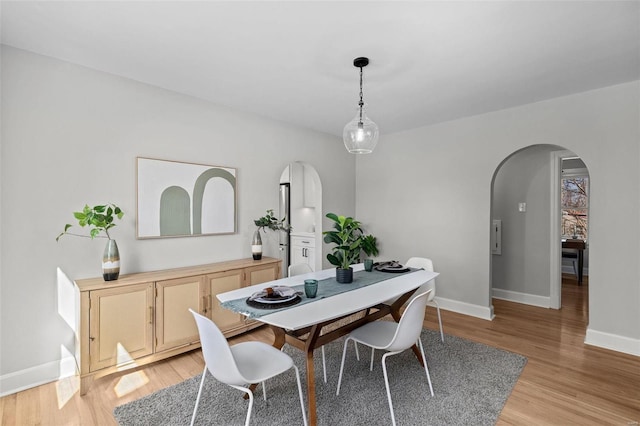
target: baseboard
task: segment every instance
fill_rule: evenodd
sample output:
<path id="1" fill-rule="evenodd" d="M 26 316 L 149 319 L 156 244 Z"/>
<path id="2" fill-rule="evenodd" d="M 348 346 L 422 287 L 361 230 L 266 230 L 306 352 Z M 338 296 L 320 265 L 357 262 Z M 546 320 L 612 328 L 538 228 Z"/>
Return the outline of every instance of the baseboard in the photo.
<path id="1" fill-rule="evenodd" d="M 640 339 L 635 339 L 623 336 L 602 332 L 587 328 L 585 340 L 585 344 L 586 344 L 629 354 L 631 355 L 640 356 Z"/>
<path id="2" fill-rule="evenodd" d="M 441 309 L 475 317 L 487 320 L 492 320 L 494 317 L 493 310 L 493 306 L 488 307 L 477 305 L 467 303 L 455 300 L 443 298 L 436 296 L 435 299 Z"/>
<path id="3" fill-rule="evenodd" d="M 541 296 L 507 290 L 494 288 L 492 290 L 492 296 L 495 298 L 529 305 L 547 308 L 551 307 L 550 302 L 550 297 L 546 296 Z"/>
<path id="4" fill-rule="evenodd" d="M 58 380 L 62 378 L 73 376 L 77 373 L 77 365 L 74 358 L 70 356 L 58 361 L 49 362 L 44 364 L 0 376 L 0 397 L 1 397 Z"/>

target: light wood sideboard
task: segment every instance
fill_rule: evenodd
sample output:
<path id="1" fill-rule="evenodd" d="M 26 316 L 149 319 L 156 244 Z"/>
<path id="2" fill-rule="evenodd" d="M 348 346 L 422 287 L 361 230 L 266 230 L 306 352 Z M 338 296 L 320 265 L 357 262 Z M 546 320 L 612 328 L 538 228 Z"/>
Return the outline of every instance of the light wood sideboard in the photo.
<path id="1" fill-rule="evenodd" d="M 123 275 L 118 280 L 105 282 L 102 278 L 80 279 L 75 281 L 80 310 L 77 327 L 79 339 L 80 394 L 85 395 L 94 379 L 134 368 L 201 347 L 197 327 L 188 309 L 192 309 L 212 319 L 227 337 L 247 331 L 262 324 L 222 308 L 215 297 L 218 293 L 278 279 L 281 275 L 281 260 L 264 257 L 260 260 L 245 259 L 172 269 Z"/>

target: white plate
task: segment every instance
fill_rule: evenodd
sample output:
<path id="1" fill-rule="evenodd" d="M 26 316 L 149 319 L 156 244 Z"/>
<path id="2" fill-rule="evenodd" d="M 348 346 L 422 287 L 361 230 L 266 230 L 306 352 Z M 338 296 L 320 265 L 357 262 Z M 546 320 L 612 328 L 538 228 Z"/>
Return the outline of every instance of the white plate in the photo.
<path id="1" fill-rule="evenodd" d="M 285 298 L 280 298 L 276 299 L 272 298 L 260 297 L 253 299 L 253 301 L 261 303 L 269 304 L 273 304 L 284 303 L 294 300 L 297 296 L 297 294 L 293 294 L 295 295 Z"/>

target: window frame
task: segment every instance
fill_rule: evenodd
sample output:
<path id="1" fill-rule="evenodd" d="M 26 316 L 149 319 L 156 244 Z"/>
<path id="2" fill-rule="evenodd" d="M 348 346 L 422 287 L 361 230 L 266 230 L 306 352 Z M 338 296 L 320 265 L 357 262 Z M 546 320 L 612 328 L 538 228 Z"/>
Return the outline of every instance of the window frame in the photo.
<path id="1" fill-rule="evenodd" d="M 590 222 L 589 218 L 590 212 L 590 177 L 586 168 L 581 168 L 577 169 L 563 169 L 560 178 L 560 195 L 562 194 L 563 182 L 565 179 L 580 178 L 587 178 L 586 197 L 586 206 L 578 208 L 570 207 L 563 204 L 562 195 L 560 198 L 560 216 L 561 222 L 564 215 L 564 210 L 573 210 L 584 211 L 586 216 L 586 235 L 584 240 L 588 242 L 589 236 Z M 564 239 L 569 238 L 573 238 L 573 234 L 567 235 L 562 232 L 563 228 L 561 223 L 561 237 Z"/>

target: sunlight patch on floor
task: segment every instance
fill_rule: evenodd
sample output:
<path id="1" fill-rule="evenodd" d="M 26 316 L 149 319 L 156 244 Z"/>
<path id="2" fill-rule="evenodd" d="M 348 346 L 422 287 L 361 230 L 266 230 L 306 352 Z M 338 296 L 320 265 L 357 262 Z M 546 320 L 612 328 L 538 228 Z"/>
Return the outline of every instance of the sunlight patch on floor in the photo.
<path id="1" fill-rule="evenodd" d="M 73 397 L 79 390 L 80 380 L 78 376 L 73 376 L 71 377 L 63 378 L 57 381 L 55 384 L 56 391 L 58 403 L 58 409 L 62 409 Z"/>
<path id="2" fill-rule="evenodd" d="M 121 397 L 136 390 L 137 389 L 145 385 L 150 381 L 148 377 L 142 370 L 122 376 L 119 380 L 114 388 L 115 393 L 119 397 Z"/>

